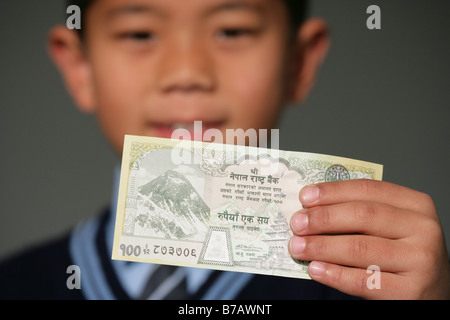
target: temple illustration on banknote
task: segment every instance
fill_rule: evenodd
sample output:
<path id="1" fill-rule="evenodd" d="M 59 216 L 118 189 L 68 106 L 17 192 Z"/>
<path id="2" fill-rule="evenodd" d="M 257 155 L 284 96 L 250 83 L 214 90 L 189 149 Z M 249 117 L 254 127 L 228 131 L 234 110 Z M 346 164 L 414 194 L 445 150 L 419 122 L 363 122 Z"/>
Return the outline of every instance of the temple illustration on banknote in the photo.
<path id="1" fill-rule="evenodd" d="M 286 219 L 282 213 L 278 211 L 275 217 L 271 218 L 267 227 L 264 232 L 264 239 L 261 241 L 266 244 L 268 248 L 267 250 L 258 250 L 254 247 L 248 247 L 242 246 L 236 249 L 250 252 L 248 260 L 243 260 L 236 262 L 236 265 L 247 267 L 252 267 L 258 269 L 276 269 L 288 271 L 293 271 L 302 268 L 303 270 L 303 265 L 299 264 L 302 261 L 298 261 L 292 258 L 289 253 L 287 247 L 289 240 L 293 235 Z"/>

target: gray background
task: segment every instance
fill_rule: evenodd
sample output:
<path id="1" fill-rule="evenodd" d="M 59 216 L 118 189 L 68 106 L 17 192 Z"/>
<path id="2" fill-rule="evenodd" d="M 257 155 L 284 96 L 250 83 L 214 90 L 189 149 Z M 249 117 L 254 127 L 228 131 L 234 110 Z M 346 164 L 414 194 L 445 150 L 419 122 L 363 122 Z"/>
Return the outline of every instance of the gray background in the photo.
<path id="1" fill-rule="evenodd" d="M 281 149 L 323 153 L 349 157 L 384 164 L 384 179 L 428 193 L 434 198 L 449 245 L 450 233 L 449 176 L 450 154 L 449 144 L 450 58 L 450 0 L 383 1 L 341 0 L 313 2 L 313 15 L 323 16 L 329 23 L 333 40 L 330 53 L 321 71 L 315 88 L 307 102 L 300 107 L 288 107 L 280 124 Z M 65 21 L 63 0 L 30 1 L 0 0 L 0 7 L 0 236 L 0 257 L 65 232 L 79 221 L 96 213 L 108 204 L 112 191 L 111 183 L 114 167 L 119 161 L 101 135 L 94 117 L 79 113 L 68 96 L 57 72 L 47 56 L 45 45 L 47 32 L 53 24 Z M 371 4 L 378 4 L 382 11 L 382 30 L 370 31 L 366 28 L 366 8 Z"/>

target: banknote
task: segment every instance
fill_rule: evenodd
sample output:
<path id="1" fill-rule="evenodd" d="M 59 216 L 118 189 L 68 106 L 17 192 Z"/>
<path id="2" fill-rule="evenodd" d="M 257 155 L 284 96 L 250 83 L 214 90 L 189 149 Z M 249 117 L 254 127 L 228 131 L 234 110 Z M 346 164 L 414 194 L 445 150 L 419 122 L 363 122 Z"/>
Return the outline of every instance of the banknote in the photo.
<path id="1" fill-rule="evenodd" d="M 382 180 L 382 165 L 340 157 L 253 147 L 147 137 L 126 136 L 124 143 L 112 259 L 243 272 L 309 279 L 307 270 L 308 262 L 292 259 L 286 246 L 293 235 L 289 225 L 291 216 L 303 207 L 298 198 L 299 192 L 304 186 L 321 182 L 364 178 Z"/>

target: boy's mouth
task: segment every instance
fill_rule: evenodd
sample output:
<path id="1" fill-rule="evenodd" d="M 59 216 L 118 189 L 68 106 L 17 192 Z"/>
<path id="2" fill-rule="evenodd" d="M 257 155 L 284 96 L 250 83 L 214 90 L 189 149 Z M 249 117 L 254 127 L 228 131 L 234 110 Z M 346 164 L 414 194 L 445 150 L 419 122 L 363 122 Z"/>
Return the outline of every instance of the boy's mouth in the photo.
<path id="1" fill-rule="evenodd" d="M 153 123 L 149 124 L 151 135 L 163 138 L 168 138 L 181 139 L 182 136 L 188 133 L 190 140 L 203 140 L 204 134 L 207 130 L 212 129 L 216 129 L 221 130 L 224 126 L 224 121 L 207 122 L 199 121 L 193 122 L 183 122 L 161 123 Z M 173 133 L 177 130 L 176 134 L 174 136 Z"/>

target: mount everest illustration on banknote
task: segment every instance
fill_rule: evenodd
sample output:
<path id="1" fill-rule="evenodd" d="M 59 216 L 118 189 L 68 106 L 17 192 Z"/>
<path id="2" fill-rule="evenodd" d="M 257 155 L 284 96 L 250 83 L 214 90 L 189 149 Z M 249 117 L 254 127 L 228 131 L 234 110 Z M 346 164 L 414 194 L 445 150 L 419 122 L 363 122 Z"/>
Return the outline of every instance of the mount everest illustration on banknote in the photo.
<path id="1" fill-rule="evenodd" d="M 137 211 L 135 220 L 134 235 L 150 236 L 169 239 L 203 239 L 207 230 L 207 222 L 209 219 L 210 209 L 189 181 L 184 175 L 173 170 L 169 170 L 153 180 L 138 188 L 137 199 Z M 131 197 L 136 196 L 131 193 Z"/>

